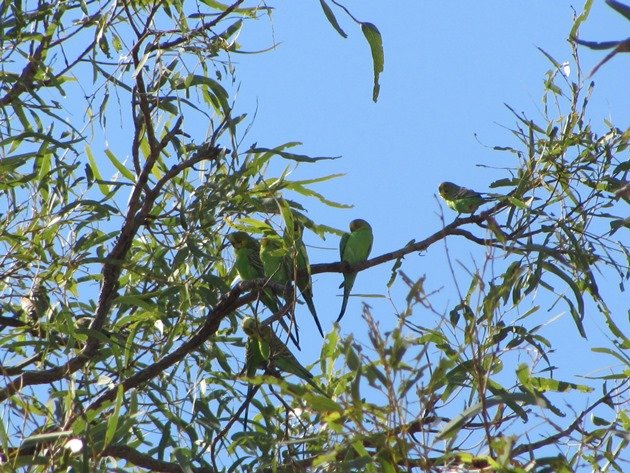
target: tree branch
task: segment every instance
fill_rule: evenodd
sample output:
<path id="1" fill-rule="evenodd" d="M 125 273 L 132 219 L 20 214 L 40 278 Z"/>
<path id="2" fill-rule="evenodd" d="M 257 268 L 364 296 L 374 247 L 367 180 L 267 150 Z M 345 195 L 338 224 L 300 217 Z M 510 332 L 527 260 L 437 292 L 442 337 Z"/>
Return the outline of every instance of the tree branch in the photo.
<path id="1" fill-rule="evenodd" d="M 192 467 L 188 466 L 185 468 L 179 464 L 155 459 L 153 456 L 147 455 L 125 445 L 112 445 L 105 448 L 102 452 L 101 456 L 110 456 L 114 458 L 118 458 L 123 459 L 132 464 L 153 472 L 168 473 L 184 473 L 190 471 L 197 473 L 216 473 L 215 469 L 204 467 Z"/>
<path id="2" fill-rule="evenodd" d="M 473 241 L 482 245 L 490 244 L 494 245 L 498 244 L 498 240 L 487 240 L 476 237 L 469 232 L 458 228 L 461 226 L 472 223 L 481 224 L 492 214 L 496 211 L 496 207 L 474 216 L 457 218 L 452 222 L 422 241 L 409 243 L 405 247 L 367 260 L 363 262 L 352 265 L 345 262 L 325 263 L 315 264 L 311 265 L 311 274 L 331 272 L 343 273 L 348 272 L 357 272 L 383 263 L 401 258 L 412 253 L 426 251 L 430 246 L 448 236 L 458 235 L 463 236 Z"/>
<path id="3" fill-rule="evenodd" d="M 187 34 L 178 38 L 156 45 L 151 46 L 149 49 L 150 52 L 157 50 L 171 49 L 181 44 L 190 40 L 204 31 L 213 27 L 220 23 L 222 20 L 238 8 L 245 0 L 238 0 L 228 7 L 212 21 L 208 23 L 204 23 L 200 26 L 192 30 Z"/>
<path id="4" fill-rule="evenodd" d="M 200 329 L 174 351 L 165 356 L 155 363 L 150 365 L 113 387 L 90 404 L 84 411 L 96 409 L 102 406 L 105 402 L 113 400 L 117 394 L 118 387 L 122 386 L 124 392 L 136 387 L 154 377 L 181 360 L 189 353 L 194 350 L 216 333 L 223 318 L 245 304 L 254 301 L 257 295 L 257 290 L 266 283 L 264 279 L 241 282 L 226 294 L 209 314 Z M 79 415 L 74 415 L 67 420 L 64 428 L 69 428 Z M 241 297 L 246 291 L 250 292 Z"/>
<path id="5" fill-rule="evenodd" d="M 568 437 L 570 433 L 577 429 L 587 415 L 599 405 L 610 402 L 612 390 L 607 392 L 593 404 L 586 409 L 565 429 L 536 442 L 521 445 L 513 449 L 513 455 L 516 456 L 531 452 L 532 452 L 546 446 L 558 443 L 560 440 Z"/>

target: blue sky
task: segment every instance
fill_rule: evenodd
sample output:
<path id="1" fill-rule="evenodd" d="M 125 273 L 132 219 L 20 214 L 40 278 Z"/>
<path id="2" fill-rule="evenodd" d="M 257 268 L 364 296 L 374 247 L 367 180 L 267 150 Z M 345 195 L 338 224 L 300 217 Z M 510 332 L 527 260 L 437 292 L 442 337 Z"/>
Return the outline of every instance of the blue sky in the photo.
<path id="1" fill-rule="evenodd" d="M 343 157 L 339 160 L 299 166 L 292 176 L 297 179 L 345 172 L 346 176 L 314 187 L 330 199 L 356 206 L 349 210 L 336 210 L 302 199 L 312 219 L 344 230 L 352 218 L 365 218 L 373 225 L 375 238 L 372 257 L 402 247 L 413 238 L 420 241 L 441 228 L 440 205 L 435 196 L 439 182 L 449 180 L 483 191 L 517 162 L 510 154 L 492 150 L 493 146 L 517 145 L 509 130 L 517 121 L 504 104 L 541 122 L 544 77 L 553 66 L 537 48 L 542 48 L 560 63 L 568 61 L 571 68 L 570 80 L 576 80 L 576 67 L 567 38 L 573 24 L 573 8 L 581 13 L 582 3 L 555 0 L 526 2 L 504 1 L 466 2 L 351 2 L 346 4 L 358 19 L 376 24 L 384 37 L 385 64 L 378 103 L 372 103 L 372 64 L 369 49 L 358 26 L 336 8 L 337 17 L 350 38 L 342 39 L 326 21 L 318 1 L 283 2 L 269 18 L 247 24 L 238 40 L 245 50 L 264 49 L 278 42 L 276 50 L 259 55 L 233 55 L 240 87 L 236 110 L 257 113 L 242 149 L 255 142 L 268 147 L 291 141 L 304 142 L 296 152 Z M 538 293 L 536 302 L 544 307 L 525 325 L 550 324 L 541 331 L 556 348 L 550 357 L 558 379 L 597 386 L 582 376 L 601 375 L 615 362 L 608 357 L 590 352 L 593 346 L 609 346 L 602 316 L 590 306 L 585 321 L 590 340 L 581 340 L 564 304 L 557 304 L 549 311 L 550 297 Z M 396 324 L 395 311 L 404 308 L 405 287 L 398 283 L 387 293 L 391 263 L 360 273 L 354 288 L 355 294 L 377 294 L 383 298 L 351 298 L 340 331 L 365 341 L 367 329 L 361 317 L 361 301 L 369 302 L 383 330 Z M 630 91 L 627 85 L 629 57 L 617 56 L 594 76 L 595 88 L 588 110 L 594 129 L 604 132 L 606 118 L 622 129 L 629 127 Z M 425 290 L 439 292 L 432 300 L 437 311 L 445 314 L 460 301 L 445 258 L 444 244 L 439 242 L 422 255 L 408 255 L 402 269 L 414 279 L 426 274 Z M 600 41 L 627 38 L 627 21 L 597 0 L 580 34 L 583 39 Z M 330 329 L 341 305 L 340 274 L 320 274 L 315 277 L 315 300 L 325 332 Z M 470 280 L 457 261 L 469 268 L 483 261 L 483 251 L 453 237 L 446 242 L 464 292 Z M 303 338 L 310 341 L 297 356 L 305 365 L 316 362 L 321 345 L 305 305 L 297 309 Z M 325 240 L 306 234 L 311 263 L 338 261 L 338 239 L 332 235 Z M 625 328 L 628 308 L 627 294 L 618 292 L 616 278 L 608 290 L 615 317 Z M 584 78 L 605 53 L 578 49 Z M 511 384 L 517 363 L 532 360 L 520 353 L 505 358 L 513 362 L 497 380 Z M 417 309 L 415 322 L 431 328 L 440 323 L 435 314 Z M 566 398 L 577 411 L 587 406 L 583 395 Z M 279 175 L 286 164 L 281 159 L 269 173 Z M 447 222 L 456 216 L 448 209 L 442 208 Z M 565 410 L 564 396 L 552 397 Z M 513 320 L 519 315 L 514 310 L 506 319 Z"/>
<path id="2" fill-rule="evenodd" d="M 241 150 L 253 143 L 270 147 L 294 140 L 305 143 L 296 152 L 318 155 L 342 155 L 342 159 L 300 166 L 292 172 L 295 180 L 345 172 L 344 177 L 314 187 L 328 198 L 356 206 L 349 210 L 336 210 L 302 199 L 312 219 L 344 230 L 353 218 L 364 218 L 373 225 L 375 237 L 373 256 L 400 248 L 411 239 L 421 240 L 441 228 L 440 203 L 435 197 L 438 184 L 447 179 L 485 192 L 492 181 L 506 175 L 501 169 L 517 165 L 509 153 L 494 151 L 492 146 L 516 144 L 509 130 L 516 120 L 503 103 L 540 120 L 544 73 L 553 67 L 537 48 L 541 47 L 560 62 L 569 61 L 574 81 L 576 71 L 567 37 L 573 22 L 572 4 L 579 13 L 583 4 L 565 1 L 403 2 L 347 2 L 356 18 L 376 24 L 382 33 L 386 60 L 378 103 L 372 103 L 372 65 L 369 48 L 358 26 L 340 10 L 334 9 L 349 38 L 342 39 L 327 22 L 317 0 L 282 2 L 268 19 L 247 23 L 238 40 L 244 50 L 255 51 L 279 44 L 273 51 L 257 55 L 232 54 L 240 86 L 235 110 L 247 113 L 254 122 Z M 360 315 L 362 299 L 373 305 L 375 316 L 385 329 L 396 323 L 395 311 L 402 308 L 406 292 L 400 283 L 386 293 L 391 263 L 362 272 L 357 278 L 354 293 L 378 295 L 382 298 L 351 298 L 341 331 L 363 337 L 366 330 Z M 619 128 L 627 128 L 630 103 L 628 76 L 629 57 L 619 56 L 604 66 L 594 78 L 596 85 L 589 109 L 594 128 L 604 131 L 603 119 L 611 119 Z M 610 362 L 589 352 L 589 345 L 580 339 L 567 313 L 545 331 L 558 350 L 551 360 L 560 367 L 559 378 L 582 382 L 573 378 Z M 414 279 L 426 274 L 426 291 L 440 291 L 434 299 L 436 311 L 447 313 L 459 300 L 446 262 L 443 244 L 437 244 L 421 255 L 408 255 L 402 269 Z M 581 29 L 581 38 L 596 41 L 627 38 L 627 21 L 606 6 L 603 0 L 595 0 L 592 13 Z M 341 305 L 340 274 L 318 274 L 315 279 L 315 301 L 325 330 L 329 330 Z M 311 263 L 338 261 L 338 238 L 331 236 L 323 241 L 307 233 Z M 299 308 L 303 338 L 317 341 L 306 346 L 298 356 L 305 364 L 316 361 L 321 343 L 305 306 Z M 451 257 L 470 267 L 484 252 L 456 239 L 447 240 Z M 129 151 L 129 140 L 119 139 L 121 128 L 112 115 L 107 136 L 112 148 L 123 147 L 121 162 Z M 598 312 L 589 310 L 587 324 L 594 341 L 602 338 L 603 322 Z M 582 67 L 586 75 L 605 54 L 580 48 Z M 612 305 L 621 321 L 628 308 L 627 295 L 612 292 Z M 542 324 L 567 310 L 559 305 L 549 312 L 542 310 L 535 321 Z M 417 312 L 421 324 L 428 326 L 439 322 L 431 313 Z M 287 163 L 278 160 L 269 173 L 278 175 Z M 198 143 L 204 140 L 206 122 L 199 121 Z M 460 284 L 468 275 L 455 263 Z M 442 207 L 447 222 L 456 215 Z"/>
<path id="3" fill-rule="evenodd" d="M 243 142 L 269 146 L 296 140 L 304 143 L 299 152 L 315 155 L 342 155 L 342 159 L 301 166 L 293 174 L 298 179 L 343 172 L 347 176 L 316 187 L 330 199 L 356 205 L 352 210 L 332 210 L 307 201 L 311 218 L 344 230 L 351 219 L 361 217 L 371 222 L 375 230 L 373 256 L 402 247 L 409 239 L 421 240 L 440 228 L 439 206 L 434 194 L 440 181 L 449 180 L 484 191 L 492 181 L 506 175 L 500 169 L 517 165 L 509 153 L 493 151 L 492 146 L 516 144 L 509 130 L 516 120 L 504 103 L 537 120 L 541 118 L 544 73 L 553 67 L 537 48 L 542 48 L 560 62 L 569 61 L 574 81 L 576 68 L 566 39 L 573 23 L 572 4 L 579 13 L 583 5 L 566 1 L 505 2 L 353 2 L 346 4 L 358 19 L 375 23 L 382 32 L 385 54 L 379 103 L 372 103 L 372 65 L 369 49 L 358 27 L 338 9 L 334 10 L 350 38 L 343 40 L 327 22 L 317 1 L 282 3 L 269 19 L 247 24 L 238 41 L 246 51 L 260 49 L 279 43 L 275 50 L 261 55 L 233 55 L 241 85 L 236 107 L 246 111 L 258 107 L 252 130 Z M 610 119 L 621 128 L 626 128 L 630 97 L 627 81 L 628 57 L 618 56 L 593 77 L 596 85 L 589 109 L 594 128 L 604 131 L 603 119 Z M 445 311 L 458 301 L 445 261 L 444 248 L 440 243 L 421 256 L 409 255 L 403 268 L 412 278 L 427 274 L 427 289 L 441 289 L 438 309 Z M 627 37 L 627 22 L 602 2 L 595 2 L 590 16 L 581 29 L 581 38 L 600 41 Z M 322 274 L 316 277 L 315 296 L 324 326 L 331 327 L 340 306 L 339 275 Z M 391 264 L 359 274 L 354 293 L 383 295 Z M 574 364 L 573 350 L 585 346 L 579 340 L 567 313 L 553 327 L 547 336 L 571 330 L 572 350 L 560 350 L 555 361 L 566 368 Z M 324 242 L 311 235 L 311 263 L 338 260 L 338 240 L 332 236 Z M 352 298 L 341 331 L 362 333 L 360 320 L 361 298 Z M 455 239 L 447 240 L 452 257 L 470 265 L 479 251 Z M 385 328 L 394 323 L 394 311 L 387 299 L 368 299 Z M 580 48 L 580 56 L 584 77 L 605 54 Z M 400 309 L 405 292 L 400 285 L 393 288 L 392 300 Z M 603 324 L 598 313 L 592 311 L 589 328 L 596 332 Z M 540 324 L 565 310 L 559 305 L 552 312 L 541 312 Z M 317 356 L 304 352 L 305 363 Z M 447 221 L 455 215 L 444 209 Z M 279 174 L 282 165 L 270 170 Z M 589 363 L 601 364 L 591 356 Z"/>

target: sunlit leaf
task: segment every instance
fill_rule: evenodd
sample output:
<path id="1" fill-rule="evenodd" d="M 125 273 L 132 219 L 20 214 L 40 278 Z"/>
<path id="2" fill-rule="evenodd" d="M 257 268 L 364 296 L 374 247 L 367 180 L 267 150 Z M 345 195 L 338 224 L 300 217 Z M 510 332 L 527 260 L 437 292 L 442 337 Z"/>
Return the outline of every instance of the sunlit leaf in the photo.
<path id="1" fill-rule="evenodd" d="M 371 23 L 363 22 L 361 26 L 362 31 L 367 40 L 370 47 L 373 61 L 374 77 L 373 96 L 372 98 L 375 103 L 378 99 L 380 89 L 379 78 L 384 69 L 384 54 L 381 34 L 376 26 Z"/>

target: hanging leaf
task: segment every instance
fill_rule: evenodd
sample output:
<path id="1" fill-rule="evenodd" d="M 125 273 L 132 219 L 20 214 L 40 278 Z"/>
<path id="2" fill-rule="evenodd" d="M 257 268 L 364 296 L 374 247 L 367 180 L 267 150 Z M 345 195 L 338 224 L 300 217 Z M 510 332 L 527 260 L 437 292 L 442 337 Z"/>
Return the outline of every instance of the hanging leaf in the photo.
<path id="1" fill-rule="evenodd" d="M 333 27 L 342 37 L 347 38 L 347 35 L 340 26 L 332 10 L 329 6 L 324 0 L 319 0 L 325 15 L 329 22 Z"/>
<path id="2" fill-rule="evenodd" d="M 381 35 L 376 26 L 371 23 L 363 22 L 361 24 L 362 31 L 368 42 L 372 53 L 374 74 L 373 99 L 375 103 L 378 99 L 380 89 L 379 78 L 384 69 L 384 55 Z"/>

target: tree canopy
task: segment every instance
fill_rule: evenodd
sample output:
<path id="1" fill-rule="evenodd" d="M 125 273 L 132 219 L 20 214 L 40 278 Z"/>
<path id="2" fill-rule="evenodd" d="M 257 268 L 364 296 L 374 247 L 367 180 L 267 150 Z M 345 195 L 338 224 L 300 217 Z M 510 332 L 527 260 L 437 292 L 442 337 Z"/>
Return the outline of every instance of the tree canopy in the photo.
<path id="1" fill-rule="evenodd" d="M 622 296 L 629 275 L 630 131 L 587 114 L 593 83 L 578 69 L 570 80 L 561 63 L 543 51 L 550 63 L 543 90 L 544 111 L 537 120 L 513 109 L 515 146 L 495 147 L 510 155 L 513 163 L 485 192 L 445 185 L 442 224 L 384 254 L 360 254 L 311 265 L 301 235 L 350 239 L 345 230 L 307 216 L 310 204 L 324 204 L 333 212 L 346 206 L 316 191 L 315 185 L 338 177 L 317 174 L 317 165 L 334 157 L 302 154 L 297 143 L 245 145 L 243 138 L 253 111 L 238 112 L 235 56 L 247 53 L 238 42 L 240 32 L 272 11 L 269 5 L 238 0 L 228 5 L 212 0 L 39 2 L 2 2 L 0 43 L 0 355 L 1 385 L 0 462 L 14 471 L 145 471 L 168 472 L 268 471 L 446 471 L 450 468 L 504 472 L 624 471 L 628 468 L 630 364 L 626 317 L 608 307 Z M 310 287 L 309 275 L 362 276 L 381 264 L 392 268 L 388 287 L 399 284 L 407 293 L 393 330 L 381 331 L 378 315 L 364 303 L 362 324 L 368 343 L 329 325 L 308 340 L 321 346 L 316 364 L 306 364 L 287 334 L 314 322 L 301 300 L 311 294 L 317 307 L 317 287 Z M 604 320 L 606 344 L 591 349 L 607 360 L 607 370 L 576 383 L 562 378 L 554 367 L 554 351 L 572 349 L 567 340 L 587 337 L 586 318 Z M 340 2 L 320 0 L 323 15 L 340 37 L 359 33 L 371 58 L 372 101 L 378 100 L 386 53 L 377 24 L 359 20 Z M 413 278 L 414 256 L 447 247 L 443 260 L 453 273 L 454 301 L 446 311 L 435 308 L 430 273 Z M 275 242 L 264 265 L 275 274 L 248 272 L 237 264 L 236 231 Z M 546 337 L 538 313 L 559 306 L 571 316 L 572 330 L 563 341 Z M 592 2 L 587 2 L 568 36 L 577 65 L 581 44 L 625 53 L 628 39 L 609 46 L 578 39 Z M 453 239 L 463 240 L 481 255 L 472 267 L 464 267 L 448 248 Z M 269 170 L 278 161 L 311 168 L 314 177 L 301 180 Z M 67 113 L 67 97 L 80 104 L 82 116 Z M 628 6 L 608 1 L 614 9 L 630 20 Z M 206 135 L 198 136 L 199 122 L 207 123 Z M 274 277 L 281 267 L 290 279 Z"/>

